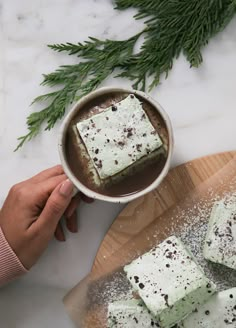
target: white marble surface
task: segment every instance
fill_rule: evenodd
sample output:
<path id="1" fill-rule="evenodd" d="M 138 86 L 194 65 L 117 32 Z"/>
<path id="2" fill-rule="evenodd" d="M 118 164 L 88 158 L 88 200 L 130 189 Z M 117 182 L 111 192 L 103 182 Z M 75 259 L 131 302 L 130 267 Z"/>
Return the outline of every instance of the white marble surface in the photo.
<path id="1" fill-rule="evenodd" d="M 41 80 L 41 74 L 52 71 L 60 64 L 71 63 L 77 59 L 54 53 L 45 46 L 51 43 L 84 41 L 89 35 L 101 38 L 126 38 L 142 28 L 142 23 L 132 20 L 133 11 L 119 12 L 113 10 L 112 0 L 20 0 L 0 0 L 0 166 L 0 204 L 1 206 L 11 185 L 43 169 L 58 163 L 57 136 L 59 125 L 50 133 L 44 133 L 17 153 L 13 153 L 17 137 L 26 132 L 25 119 L 29 112 L 40 107 L 29 108 L 29 104 L 34 97 L 45 91 L 39 84 Z M 236 131 L 236 67 L 235 63 L 236 53 L 236 43 L 235 36 L 236 18 L 226 30 L 215 38 L 203 52 L 205 62 L 198 70 L 190 69 L 184 58 L 178 59 L 168 80 L 151 93 L 164 107 L 172 119 L 176 142 L 173 160 L 173 166 L 194 158 L 211 153 L 235 149 Z M 61 244 L 54 241 L 39 262 L 27 276 L 0 291 L 0 326 L 5 328 L 74 327 L 62 309 L 61 298 L 66 291 L 76 283 L 89 271 L 97 249 L 107 229 L 121 208 L 121 206 L 97 202 L 90 206 L 82 205 L 78 211 L 80 218 L 80 231 L 78 235 L 67 235 L 67 243 Z M 131 86 L 128 81 L 110 79 L 105 85 Z"/>

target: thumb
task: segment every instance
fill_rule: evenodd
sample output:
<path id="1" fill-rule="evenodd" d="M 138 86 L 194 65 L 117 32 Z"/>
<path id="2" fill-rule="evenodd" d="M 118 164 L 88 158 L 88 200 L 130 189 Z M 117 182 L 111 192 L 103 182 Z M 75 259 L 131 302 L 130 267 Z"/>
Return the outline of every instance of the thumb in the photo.
<path id="1" fill-rule="evenodd" d="M 40 216 L 37 221 L 38 224 L 42 225 L 47 227 L 48 230 L 49 226 L 51 231 L 54 232 L 59 221 L 69 204 L 73 195 L 73 191 L 74 187 L 71 181 L 67 179 L 68 180 L 66 180 L 56 187 L 48 199 L 48 200 Z"/>

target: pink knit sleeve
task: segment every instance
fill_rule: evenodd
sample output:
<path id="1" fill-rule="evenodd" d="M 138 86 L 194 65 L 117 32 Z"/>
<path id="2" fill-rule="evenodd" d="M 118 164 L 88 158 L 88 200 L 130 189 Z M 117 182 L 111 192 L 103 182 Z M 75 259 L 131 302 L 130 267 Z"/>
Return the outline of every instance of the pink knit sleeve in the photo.
<path id="1" fill-rule="evenodd" d="M 22 264 L 8 243 L 0 227 L 0 287 L 5 284 L 18 277 L 27 272 L 27 271 Z"/>

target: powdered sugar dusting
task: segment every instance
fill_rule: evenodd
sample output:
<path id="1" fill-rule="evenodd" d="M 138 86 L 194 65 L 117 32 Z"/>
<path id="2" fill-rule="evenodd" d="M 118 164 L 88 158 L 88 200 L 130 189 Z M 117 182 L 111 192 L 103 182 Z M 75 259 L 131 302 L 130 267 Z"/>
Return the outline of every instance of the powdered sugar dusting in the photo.
<path id="1" fill-rule="evenodd" d="M 209 262 L 204 259 L 202 251 L 203 245 L 207 230 L 207 224 L 214 202 L 219 200 L 222 197 L 216 194 L 209 201 L 209 197 L 204 197 L 191 208 L 183 210 L 182 211 L 180 206 L 175 218 L 181 220 L 183 215 L 185 219 L 184 224 L 178 229 L 176 229 L 175 219 L 169 231 L 170 235 L 174 234 L 182 240 L 184 244 L 188 247 L 205 272 L 208 278 L 214 282 L 217 286 L 218 290 L 223 290 L 236 286 L 236 270 L 232 270 L 226 267 Z M 122 300 L 132 299 L 133 295 L 132 290 L 126 276 L 121 268 L 121 270 L 114 273 L 106 280 L 102 284 L 99 284 L 97 290 L 100 299 L 106 307 L 110 302 Z M 236 201 L 236 193 L 229 192 L 223 195 L 227 202 Z M 153 246 L 151 241 L 157 232 L 154 231 L 152 237 L 146 236 L 148 241 L 150 238 L 150 248 Z M 136 253 L 137 257 L 143 253 L 138 249 Z"/>
<path id="2" fill-rule="evenodd" d="M 219 290 L 222 290 L 236 286 L 236 270 L 232 270 L 222 265 L 216 264 L 205 260 L 203 256 L 203 245 L 207 231 L 208 224 L 208 220 L 211 212 L 211 207 L 207 206 L 206 202 L 203 201 L 198 204 L 197 209 L 197 214 L 191 215 L 192 208 L 183 214 L 189 216 L 189 222 L 182 227 L 179 233 L 177 234 L 181 239 L 189 248 L 207 275 L 211 280 L 215 282 Z M 236 193 L 228 193 L 225 197 L 225 202 L 229 203 L 233 201 L 236 202 Z M 219 200 L 220 198 L 216 196 L 212 199 L 214 202 Z"/>
<path id="3" fill-rule="evenodd" d="M 158 244 L 164 239 L 172 235 L 178 236 L 190 250 L 207 275 L 217 286 L 218 290 L 223 290 L 236 286 L 236 271 L 223 266 L 206 261 L 203 256 L 203 245 L 206 235 L 209 217 L 213 206 L 215 202 L 223 199 L 227 202 L 236 202 L 236 172 L 234 162 L 227 170 L 223 169 L 220 173 L 211 178 L 194 190 L 182 200 L 161 219 L 168 220 L 166 226 L 162 227 L 162 233 L 160 234 L 159 221 L 156 219 L 156 224 L 149 229 L 145 229 L 139 237 L 145 240 L 145 250 L 139 248 L 136 239 L 132 239 L 129 243 L 131 255 L 125 251 L 119 250 L 119 257 L 123 256 L 128 261 L 137 257 Z M 103 311 L 98 315 L 100 318 L 106 316 L 106 311 L 108 303 L 119 300 L 126 300 L 133 297 L 132 291 L 129 283 L 123 271 L 123 267 L 115 272 L 110 274 L 94 284 L 92 289 L 93 293 L 93 304 L 98 303 L 103 305 Z M 111 256 L 115 257 L 116 253 Z"/>
<path id="4" fill-rule="evenodd" d="M 133 298 L 133 293 L 129 282 L 126 277 L 126 275 L 123 271 L 123 269 L 112 274 L 109 278 L 104 280 L 105 281 L 100 281 L 100 286 L 98 283 L 98 290 L 102 290 L 102 301 L 104 304 L 108 304 L 116 300 L 117 301 L 124 300 L 128 300 Z"/>

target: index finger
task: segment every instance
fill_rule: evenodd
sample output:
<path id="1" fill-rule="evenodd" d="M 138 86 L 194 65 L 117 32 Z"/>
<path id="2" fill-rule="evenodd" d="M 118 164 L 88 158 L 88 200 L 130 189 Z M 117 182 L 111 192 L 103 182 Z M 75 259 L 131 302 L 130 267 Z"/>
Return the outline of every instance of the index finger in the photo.
<path id="1" fill-rule="evenodd" d="M 61 165 L 57 165 L 53 167 L 52 167 L 41 172 L 31 178 L 31 181 L 35 183 L 43 182 L 44 181 L 52 177 L 60 175 L 64 173 L 63 169 Z"/>

